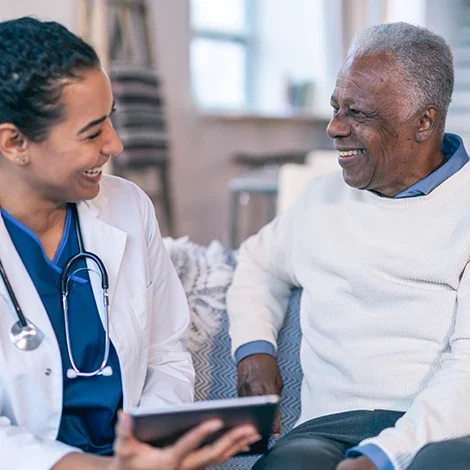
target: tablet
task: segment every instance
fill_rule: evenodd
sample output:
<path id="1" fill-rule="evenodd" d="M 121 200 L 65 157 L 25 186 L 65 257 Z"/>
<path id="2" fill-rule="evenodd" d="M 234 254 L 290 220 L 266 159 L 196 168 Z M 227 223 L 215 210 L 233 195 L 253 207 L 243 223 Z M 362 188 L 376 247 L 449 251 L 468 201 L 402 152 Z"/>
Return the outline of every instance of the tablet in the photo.
<path id="1" fill-rule="evenodd" d="M 259 454 L 265 452 L 272 430 L 275 412 L 279 399 L 278 395 L 264 395 L 231 399 L 204 401 L 163 408 L 148 409 L 136 408 L 131 411 L 134 433 L 137 439 L 157 447 L 164 447 L 173 443 L 186 432 L 202 422 L 214 418 L 219 418 L 225 423 L 224 428 L 216 433 L 207 441 L 203 445 L 213 441 L 229 429 L 235 426 L 248 423 L 253 424 L 261 436 L 261 440 L 251 445 L 250 449 L 243 454 Z"/>

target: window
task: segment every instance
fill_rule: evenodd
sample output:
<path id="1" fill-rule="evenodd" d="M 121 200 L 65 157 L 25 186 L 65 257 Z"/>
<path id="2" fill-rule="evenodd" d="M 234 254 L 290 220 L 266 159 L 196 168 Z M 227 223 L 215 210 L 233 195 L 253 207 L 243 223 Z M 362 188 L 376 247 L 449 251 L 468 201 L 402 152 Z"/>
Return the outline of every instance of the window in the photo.
<path id="1" fill-rule="evenodd" d="M 331 14 L 333 0 L 191 0 L 191 17 L 192 37 L 190 53 L 192 90 L 196 102 L 202 111 L 237 111 L 266 115 L 317 114 L 330 113 L 329 99 L 332 89 L 329 63 L 336 52 L 331 53 L 332 45 L 341 42 L 332 40 L 333 36 L 341 34 L 336 19 L 337 13 Z"/>
<path id="2" fill-rule="evenodd" d="M 251 75 L 250 60 L 252 56 L 254 12 L 255 0 L 191 0 L 191 22 L 193 34 L 190 53 L 191 59 L 191 71 L 193 92 L 200 108 L 220 110 L 242 110 L 250 107 L 250 97 Z"/>

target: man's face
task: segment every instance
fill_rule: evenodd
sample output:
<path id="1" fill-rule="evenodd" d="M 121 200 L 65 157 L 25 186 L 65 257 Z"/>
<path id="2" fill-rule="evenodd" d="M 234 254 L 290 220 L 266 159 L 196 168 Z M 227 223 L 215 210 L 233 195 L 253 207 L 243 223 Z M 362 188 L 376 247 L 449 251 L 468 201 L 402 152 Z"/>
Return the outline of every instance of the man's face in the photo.
<path id="1" fill-rule="evenodd" d="M 334 114 L 328 126 L 328 135 L 332 138 L 339 153 L 338 161 L 343 170 L 343 176 L 346 183 L 354 188 L 374 190 L 385 196 L 392 197 L 410 186 L 409 180 L 415 169 L 417 148 L 415 135 L 417 123 L 416 116 L 407 116 L 408 105 L 406 97 L 406 88 L 400 81 L 393 58 L 381 54 L 349 59 L 339 73 L 331 100 L 331 104 L 334 109 Z"/>

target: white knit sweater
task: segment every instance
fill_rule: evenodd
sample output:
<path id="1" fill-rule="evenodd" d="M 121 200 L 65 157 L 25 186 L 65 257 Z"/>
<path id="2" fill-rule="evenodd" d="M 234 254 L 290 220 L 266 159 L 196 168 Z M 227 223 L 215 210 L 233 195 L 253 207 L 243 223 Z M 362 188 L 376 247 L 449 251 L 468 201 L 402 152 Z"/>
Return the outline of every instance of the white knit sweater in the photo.
<path id="1" fill-rule="evenodd" d="M 470 259 L 470 163 L 426 196 L 402 199 L 386 199 L 367 191 L 350 188 L 344 183 L 340 172 L 318 178 L 309 183 L 295 204 L 242 245 L 237 270 L 228 298 L 233 350 L 250 341 L 265 340 L 275 345 L 278 332 L 282 324 L 292 286 L 303 286 L 300 318 L 302 331 L 301 364 L 304 375 L 301 394 L 302 408 L 299 423 L 323 415 L 352 410 L 375 409 L 407 411 L 394 428 L 386 429 L 378 436 L 363 442 L 376 444 L 386 452 L 396 469 L 405 469 L 419 449 L 428 442 L 470 434 L 470 270 L 467 266 Z"/>

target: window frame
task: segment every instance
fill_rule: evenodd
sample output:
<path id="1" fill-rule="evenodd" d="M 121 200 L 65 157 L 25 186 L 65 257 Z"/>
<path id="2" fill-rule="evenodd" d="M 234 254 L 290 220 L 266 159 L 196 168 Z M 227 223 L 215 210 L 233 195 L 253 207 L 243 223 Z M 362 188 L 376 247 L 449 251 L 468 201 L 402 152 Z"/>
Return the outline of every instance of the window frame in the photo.
<path id="1" fill-rule="evenodd" d="M 255 78 L 256 76 L 256 50 L 257 0 L 243 0 L 245 15 L 245 30 L 238 32 L 232 32 L 207 28 L 195 27 L 192 22 L 192 16 L 190 13 L 191 43 L 197 39 L 204 39 L 223 43 L 236 44 L 244 48 L 245 66 L 245 75 L 243 79 L 243 84 L 245 101 L 239 109 L 220 109 L 223 111 L 238 111 L 240 112 L 251 111 L 256 108 Z M 213 108 L 198 104 L 201 111 L 213 111 Z M 190 81 L 193 82 L 193 76 Z M 189 60 L 193 60 L 191 56 Z"/>

